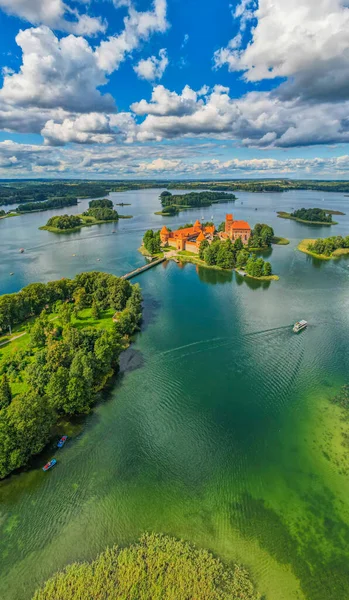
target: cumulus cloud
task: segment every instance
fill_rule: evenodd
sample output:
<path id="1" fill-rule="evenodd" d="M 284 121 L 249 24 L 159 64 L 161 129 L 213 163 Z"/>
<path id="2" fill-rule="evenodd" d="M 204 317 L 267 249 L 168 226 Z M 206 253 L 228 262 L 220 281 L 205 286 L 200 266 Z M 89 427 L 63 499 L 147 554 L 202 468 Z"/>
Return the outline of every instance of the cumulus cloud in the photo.
<path id="1" fill-rule="evenodd" d="M 71 8 L 61 0 L 0 0 L 0 8 L 10 15 L 14 15 L 35 25 L 43 24 L 52 28 L 73 33 L 79 35 L 83 35 L 92 36 L 100 32 L 104 32 L 106 28 L 106 24 L 98 17 L 91 17 L 86 14 L 81 14 L 75 9 Z"/>
<path id="2" fill-rule="evenodd" d="M 91 113 L 80 115 L 71 115 L 59 121 L 48 120 L 41 131 L 45 144 L 55 146 L 63 146 L 68 143 L 87 144 L 108 144 L 117 140 L 128 142 L 135 138 L 136 126 L 134 119 L 129 113 L 107 114 Z"/>
<path id="3" fill-rule="evenodd" d="M 134 68 L 134 70 L 140 78 L 151 82 L 157 80 L 161 79 L 169 63 L 166 49 L 161 49 L 159 52 L 159 58 L 152 56 L 146 59 L 141 59 L 138 64 Z"/>
<path id="4" fill-rule="evenodd" d="M 227 46 L 217 51 L 214 58 L 217 67 L 227 65 L 230 71 L 243 71 L 245 80 L 253 82 L 281 77 L 288 78 L 287 82 L 281 85 L 278 90 L 279 95 L 287 98 L 298 97 L 319 101 L 349 99 L 349 9 L 346 1 L 331 0 L 259 0 L 258 7 L 253 1 L 243 0 L 234 13 L 234 17 L 241 20 L 241 31 Z M 244 47 L 242 33 L 249 23 L 252 40 Z"/>
<path id="5" fill-rule="evenodd" d="M 312 104 L 296 99 L 287 100 L 279 97 L 272 92 L 251 92 L 238 99 L 231 98 L 229 89 L 222 86 L 216 86 L 211 90 L 205 86 L 197 92 L 186 86 L 181 94 L 170 91 L 161 85 L 154 87 L 150 102 L 143 100 L 130 106 L 137 116 L 146 116 L 137 129 L 135 139 L 139 141 L 158 141 L 183 137 L 212 137 L 220 139 L 238 139 L 243 145 L 261 147 L 286 147 L 349 142 L 349 101 L 333 104 L 327 102 Z"/>
<path id="6" fill-rule="evenodd" d="M 112 36 L 102 42 L 96 51 L 98 62 L 101 69 L 107 73 L 113 72 L 125 58 L 125 56 L 137 48 L 142 41 L 148 40 L 153 33 L 162 33 L 166 31 L 169 26 L 166 17 L 167 4 L 166 0 L 154 0 L 152 10 L 141 12 L 136 10 L 131 3 L 122 3 L 128 6 L 128 14 L 124 20 L 124 29 L 120 34 Z"/>
<path id="7" fill-rule="evenodd" d="M 106 84 L 105 73 L 98 66 L 95 53 L 84 38 L 71 35 L 58 39 L 52 31 L 45 26 L 20 31 L 16 38 L 16 42 L 21 49 L 23 54 L 22 65 L 18 73 L 7 73 L 4 78 L 3 87 L 0 91 L 0 100 L 16 106 L 27 107 L 34 106 L 38 108 L 60 108 L 70 111 L 86 112 L 93 111 L 111 111 L 115 109 L 114 100 L 109 94 L 102 95 L 97 87 Z"/>

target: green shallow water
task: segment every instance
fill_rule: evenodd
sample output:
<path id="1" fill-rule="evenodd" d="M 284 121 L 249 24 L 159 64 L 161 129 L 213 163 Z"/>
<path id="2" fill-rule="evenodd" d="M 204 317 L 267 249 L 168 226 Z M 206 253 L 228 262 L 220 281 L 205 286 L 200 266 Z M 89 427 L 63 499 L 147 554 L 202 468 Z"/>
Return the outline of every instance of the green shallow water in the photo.
<path id="1" fill-rule="evenodd" d="M 240 218 L 271 223 L 278 234 L 292 239 L 288 247 L 274 247 L 270 259 L 281 280 L 268 285 L 189 265 L 163 264 L 138 278 L 145 297 L 144 326 L 131 349 L 122 356 L 122 371 L 113 390 L 88 418 L 76 423 L 65 449 L 55 454 L 60 464 L 47 475 L 39 469 L 53 448 L 34 461 L 34 468 L 0 483 L 0 599 L 27 600 L 40 582 L 71 561 L 91 558 L 108 545 L 133 541 L 144 531 L 161 531 L 187 539 L 212 550 L 226 560 L 240 560 L 249 567 L 262 593 L 270 600 L 346 600 L 349 596 L 349 460 L 341 438 L 346 425 L 328 399 L 348 379 L 349 281 L 349 259 L 321 263 L 294 250 L 299 239 L 330 234 L 328 228 L 313 228 L 276 218 L 275 211 L 301 206 L 317 206 L 322 200 L 315 192 L 292 194 L 240 194 L 235 207 L 216 206 L 201 213 L 219 223 L 229 207 Z M 117 226 L 117 234 L 107 225 L 58 239 L 36 229 L 48 215 L 30 215 L 1 222 L 1 292 L 14 291 L 31 281 L 72 275 L 82 270 L 96 268 L 120 274 L 144 262 L 136 251 L 145 228 L 159 226 L 163 221 L 152 213 L 158 208 L 157 191 L 120 194 L 117 201 L 133 202 L 128 211 L 138 216 Z M 342 195 L 327 195 L 326 208 L 344 209 L 348 203 Z M 291 332 L 293 322 L 305 317 L 312 325 L 298 336 Z M 166 222 L 173 226 L 201 215 L 189 212 Z M 349 217 L 345 215 L 331 233 L 349 232 Z M 25 256 L 16 256 L 20 239 L 26 248 Z"/>

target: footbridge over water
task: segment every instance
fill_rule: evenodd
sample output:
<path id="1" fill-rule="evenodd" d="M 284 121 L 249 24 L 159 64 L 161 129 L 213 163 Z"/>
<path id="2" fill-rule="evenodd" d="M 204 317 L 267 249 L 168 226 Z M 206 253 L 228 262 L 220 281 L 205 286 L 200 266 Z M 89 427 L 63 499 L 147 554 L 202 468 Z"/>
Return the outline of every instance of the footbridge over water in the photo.
<path id="1" fill-rule="evenodd" d="M 127 280 L 137 276 L 138 275 L 145 271 L 146 271 L 167 260 L 167 257 L 162 257 L 160 258 L 152 261 L 147 264 L 132 271 L 122 276 L 121 278 Z"/>

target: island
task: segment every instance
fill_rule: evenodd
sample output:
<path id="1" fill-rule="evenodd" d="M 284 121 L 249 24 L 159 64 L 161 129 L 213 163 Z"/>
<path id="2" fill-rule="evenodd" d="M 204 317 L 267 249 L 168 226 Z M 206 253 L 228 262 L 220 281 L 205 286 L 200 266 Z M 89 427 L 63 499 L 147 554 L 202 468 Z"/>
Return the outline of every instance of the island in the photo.
<path id="1" fill-rule="evenodd" d="M 55 233 L 68 233 L 80 230 L 83 227 L 96 225 L 111 222 L 115 222 L 119 220 L 118 212 L 114 210 L 112 201 L 106 199 L 94 200 L 89 202 L 89 209 L 80 215 L 69 215 L 65 214 L 51 217 L 45 225 L 38 229 L 49 231 Z M 132 218 L 130 217 L 122 217 L 125 218 Z"/>
<path id="2" fill-rule="evenodd" d="M 107 598 L 117 600 L 133 599 L 144 600 L 153 598 L 172 600 L 193 599 L 198 600 L 231 600 L 235 599 L 258 600 L 260 596 L 253 583 L 250 575 L 242 565 L 226 564 L 206 550 L 199 549 L 187 542 L 164 535 L 145 533 L 137 543 L 124 547 L 113 547 L 106 550 L 90 563 L 75 563 L 55 575 L 34 594 L 33 600 L 66 600 Z"/>
<path id="3" fill-rule="evenodd" d="M 300 242 L 297 247 L 300 251 L 319 259 L 326 260 L 334 259 L 344 255 L 349 254 L 349 236 L 344 237 L 340 236 L 335 236 L 327 238 L 309 239 L 305 239 Z"/>
<path id="4" fill-rule="evenodd" d="M 313 225 L 326 225 L 328 226 L 337 224 L 332 218 L 332 214 L 341 215 L 345 214 L 338 211 L 334 211 L 325 209 L 315 208 L 306 209 L 305 207 L 300 209 L 296 210 L 292 213 L 288 213 L 283 211 L 278 211 L 277 213 L 278 217 L 282 218 L 291 219 L 301 223 Z"/>
<path id="5" fill-rule="evenodd" d="M 209 222 L 202 224 L 198 219 L 193 225 L 185 226 L 173 231 L 165 226 L 159 231 L 148 230 L 143 237 L 143 244 L 140 251 L 154 258 L 166 255 L 166 258 L 183 262 L 190 262 L 212 268 L 227 270 L 235 269 L 240 275 L 246 276 L 265 281 L 278 280 L 278 276 L 273 274 L 270 262 L 264 261 L 262 257 L 257 258 L 256 252 L 270 246 L 274 237 L 274 230 L 266 224 L 257 224 L 253 230 L 246 221 L 234 219 L 232 214 L 227 214 L 225 222 L 221 223 L 217 231 L 214 223 Z"/>
<path id="6" fill-rule="evenodd" d="M 0 371 L 0 479 L 26 464 L 32 456 L 41 452 L 56 430 L 57 424 L 61 419 L 88 413 L 97 399 L 97 395 L 118 371 L 119 355 L 130 345 L 131 337 L 139 328 L 142 316 L 142 298 L 139 286 L 111 274 L 96 272 L 78 274 L 74 279 L 63 279 L 46 283 L 33 283 L 23 288 L 19 293 L 0 296 L 0 337 Z M 22 333 L 16 335 L 15 329 L 22 326 Z"/>
<path id="7" fill-rule="evenodd" d="M 236 201 L 236 197 L 234 194 L 223 192 L 213 192 L 209 191 L 199 192 L 192 192 L 185 194 L 174 195 L 168 191 L 164 191 L 160 194 L 160 198 L 163 209 L 154 214 L 165 216 L 171 216 L 177 214 L 181 211 L 189 208 L 208 207 L 215 203 L 228 202 Z"/>

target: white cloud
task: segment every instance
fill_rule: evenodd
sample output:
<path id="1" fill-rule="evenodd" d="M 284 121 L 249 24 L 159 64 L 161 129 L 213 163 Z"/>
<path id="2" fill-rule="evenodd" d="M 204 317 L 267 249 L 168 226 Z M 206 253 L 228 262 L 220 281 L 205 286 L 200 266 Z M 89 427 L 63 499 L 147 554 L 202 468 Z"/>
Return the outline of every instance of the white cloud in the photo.
<path id="1" fill-rule="evenodd" d="M 106 84 L 105 75 L 97 65 L 96 56 L 86 40 L 82 37 L 77 37 L 70 35 L 59 40 L 47 26 L 36 27 L 20 31 L 15 40 L 22 50 L 23 56 L 23 63 L 18 73 L 5 75 L 3 87 L 0 91 L 0 100 L 14 106 L 44 108 L 61 108 L 69 111 L 86 112 L 107 110 L 111 111 L 115 109 L 114 101 L 109 94 L 102 95 L 96 87 Z"/>
<path id="2" fill-rule="evenodd" d="M 138 64 L 134 68 L 134 70 L 140 78 L 151 82 L 157 80 L 161 79 L 169 63 L 166 49 L 161 49 L 159 52 L 159 58 L 152 56 L 146 59 L 141 59 Z"/>
<path id="3" fill-rule="evenodd" d="M 6 13 L 17 16 L 35 25 L 43 24 L 55 29 L 65 31 L 79 35 L 87 35 L 91 36 L 97 33 L 105 31 L 106 26 L 99 17 L 91 17 L 86 14 L 80 14 L 76 9 L 72 9 L 61 0 L 0 0 L 0 6 Z M 67 15 L 74 18 L 71 20 L 66 19 Z"/>
<path id="4" fill-rule="evenodd" d="M 100 68 L 107 73 L 113 72 L 125 58 L 126 55 L 137 49 L 141 41 L 148 40 L 151 34 L 156 33 L 164 33 L 167 29 L 169 25 L 166 19 L 167 0 L 154 0 L 153 5 L 153 9 L 149 11 L 139 12 L 135 10 L 131 3 L 127 3 L 128 7 L 128 14 L 124 20 L 124 29 L 120 34 L 109 37 L 108 40 L 102 41 L 96 52 Z"/>
<path id="5" fill-rule="evenodd" d="M 290 79 L 278 89 L 278 93 L 288 98 L 297 96 L 322 101 L 330 99 L 336 101 L 349 98 L 349 11 L 346 1 L 333 0 L 264 0 L 259 0 L 258 9 L 250 11 L 236 9 L 235 18 L 241 18 L 242 31 L 250 18 L 252 39 L 247 46 L 243 47 L 241 34 L 226 46 L 215 53 L 215 63 L 217 67 L 227 64 L 230 71 L 244 71 L 244 79 L 252 82 L 279 77 Z M 246 9 L 249 5 L 253 10 L 253 3 L 244 0 L 240 7 Z M 253 19 L 257 19 L 256 26 Z"/>
<path id="6" fill-rule="evenodd" d="M 107 114 L 91 113 L 80 115 L 72 115 L 64 118 L 60 121 L 48 120 L 41 131 L 46 145 L 63 146 L 71 142 L 81 144 L 108 144 L 118 139 L 126 142 L 131 141 L 135 138 L 136 126 L 134 119 L 129 113 Z"/>
<path id="7" fill-rule="evenodd" d="M 138 170 L 141 171 L 154 171 L 158 172 L 167 171 L 172 171 L 174 170 L 183 163 L 179 160 L 172 160 L 160 158 L 156 158 L 151 162 L 144 162 L 139 165 Z"/>

